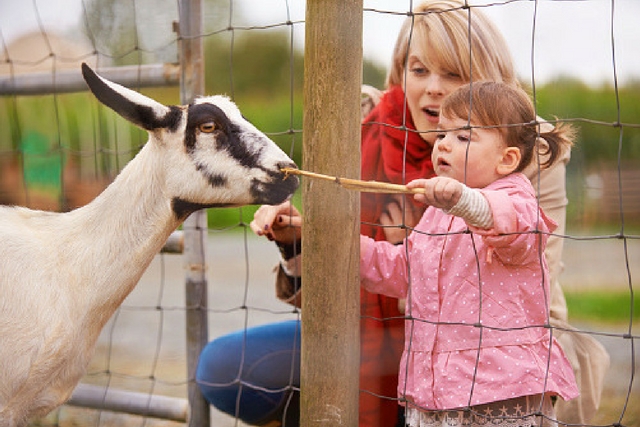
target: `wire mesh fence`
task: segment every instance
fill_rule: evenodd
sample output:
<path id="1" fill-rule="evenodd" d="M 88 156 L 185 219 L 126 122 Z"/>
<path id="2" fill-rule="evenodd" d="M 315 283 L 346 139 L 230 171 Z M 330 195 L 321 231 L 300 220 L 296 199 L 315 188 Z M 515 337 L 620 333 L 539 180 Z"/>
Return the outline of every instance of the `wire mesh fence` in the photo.
<path id="1" fill-rule="evenodd" d="M 637 380 L 637 278 L 640 255 L 640 197 L 636 183 L 640 180 L 637 101 L 640 96 L 628 44 L 638 34 L 622 20 L 633 13 L 631 2 L 587 2 L 504 1 L 470 3 L 491 16 L 508 38 L 512 52 L 526 65 L 518 69 L 522 81 L 536 99 L 540 116 L 550 119 L 556 115 L 577 125 L 580 134 L 567 170 L 568 207 L 561 282 L 570 305 L 571 324 L 605 345 L 611 358 L 599 411 L 589 425 L 640 425 L 636 404 L 640 394 Z M 175 65 L 180 60 L 179 2 L 121 1 L 35 2 L 21 6 L 1 4 L 0 35 L 0 204 L 29 206 L 38 209 L 65 211 L 84 205 L 102 191 L 146 141 L 146 134 L 128 125 L 84 93 L 78 93 L 79 63 L 86 62 L 105 70 L 118 68 L 122 83 L 171 105 L 181 103 Z M 302 75 L 304 35 L 304 2 L 282 1 L 255 3 L 230 0 L 204 2 L 204 31 L 196 36 L 205 43 L 206 93 L 226 93 L 236 99 L 245 115 L 302 165 Z M 130 296 L 102 332 L 95 355 L 82 384 L 99 386 L 97 399 L 107 401 L 111 389 L 138 392 L 142 408 L 153 407 L 155 397 L 174 396 L 172 403 L 161 402 L 158 406 L 183 408 L 192 378 L 187 373 L 185 326 L 184 264 L 180 255 L 159 254 Z M 273 244 L 255 237 L 247 227 L 255 208 L 210 210 L 207 238 L 208 321 L 209 339 L 279 321 L 300 320 L 300 311 L 274 298 L 272 267 L 280 261 Z M 414 2 L 363 2 L 365 52 L 364 82 L 381 88 L 398 29 Z M 588 51 L 588 43 L 577 33 L 596 19 L 606 28 L 599 35 L 606 55 L 592 57 L 592 63 L 575 63 L 574 70 L 597 68 L 595 64 L 606 63 L 610 74 L 594 83 L 590 78 L 553 78 L 541 71 L 547 62 L 559 61 L 556 55 L 570 56 L 567 49 Z M 49 425 L 174 425 L 184 420 L 161 421 L 149 416 L 126 416 L 107 411 L 65 406 L 38 422 Z M 603 307 L 605 296 L 612 296 L 611 309 L 619 315 L 613 322 L 592 313 L 584 295 L 592 294 Z M 234 414 L 228 415 L 212 408 L 213 425 L 244 425 Z M 573 29 L 565 21 L 553 23 L 549 16 L 573 13 Z M 20 21 L 30 32 L 18 33 L 11 21 Z M 380 61 L 371 52 L 378 47 L 388 53 Z M 549 35 L 564 35 L 554 44 L 544 44 Z M 380 396 L 380 400 L 395 400 L 394 396 Z M 300 385 L 293 380 L 289 386 L 296 390 Z"/>

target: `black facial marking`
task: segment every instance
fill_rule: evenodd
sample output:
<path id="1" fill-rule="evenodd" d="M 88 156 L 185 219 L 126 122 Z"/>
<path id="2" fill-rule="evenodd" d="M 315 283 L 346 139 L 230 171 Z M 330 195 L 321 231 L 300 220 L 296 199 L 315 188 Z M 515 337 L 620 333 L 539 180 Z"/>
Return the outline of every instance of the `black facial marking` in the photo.
<path id="1" fill-rule="evenodd" d="M 242 166 L 249 168 L 254 168 L 259 166 L 260 152 L 250 152 L 245 141 L 251 138 L 259 138 L 259 136 L 243 131 L 240 126 L 230 120 L 223 110 L 213 104 L 207 103 L 201 104 L 193 104 L 189 106 L 187 120 L 187 126 L 184 143 L 188 153 L 192 153 L 195 149 L 197 130 L 198 126 L 205 123 L 213 121 L 216 127 L 214 134 L 216 142 L 216 148 L 221 151 L 224 150 Z"/>
<path id="2" fill-rule="evenodd" d="M 162 118 L 156 121 L 156 126 L 153 128 L 165 128 L 171 132 L 176 132 L 181 122 L 183 112 L 181 108 L 177 106 L 169 106 L 170 111 Z"/>
<path id="3" fill-rule="evenodd" d="M 197 164 L 196 169 L 203 174 L 212 187 L 225 187 L 228 181 L 226 177 L 220 174 L 214 174 L 207 170 L 206 166 L 201 164 Z"/>
<path id="4" fill-rule="evenodd" d="M 226 135 L 231 125 L 230 121 L 226 114 L 218 107 L 209 103 L 191 104 L 188 109 L 187 116 L 187 123 L 185 135 L 185 146 L 188 153 L 192 153 L 195 149 L 197 130 L 199 126 L 205 123 L 211 122 L 215 123 L 216 129 L 214 133 L 217 139 L 221 134 Z"/>
<path id="5" fill-rule="evenodd" d="M 218 147 L 225 150 L 241 165 L 247 168 L 255 168 L 260 166 L 261 150 L 251 152 L 247 150 L 246 140 L 250 140 L 253 138 L 258 138 L 258 136 L 247 132 L 241 133 L 240 127 L 234 126 L 233 127 L 228 139 L 222 139 L 217 141 Z M 241 134 L 244 141 L 241 140 Z"/>
<path id="6" fill-rule="evenodd" d="M 183 221 L 191 214 L 196 211 L 209 208 L 226 207 L 233 206 L 230 204 L 209 204 L 195 203 L 184 200 L 180 198 L 173 198 L 171 202 L 172 211 L 178 220 Z"/>

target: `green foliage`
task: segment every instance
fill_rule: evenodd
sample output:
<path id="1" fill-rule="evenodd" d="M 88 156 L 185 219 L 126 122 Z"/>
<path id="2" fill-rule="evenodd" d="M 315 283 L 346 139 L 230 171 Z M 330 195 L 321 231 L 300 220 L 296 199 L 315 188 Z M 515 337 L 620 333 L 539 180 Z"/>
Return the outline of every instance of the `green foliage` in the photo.
<path id="1" fill-rule="evenodd" d="M 237 33 L 224 32 L 213 34 L 205 39 L 205 85 L 208 93 L 224 93 L 230 96 L 237 102 L 243 102 L 245 98 L 269 100 L 274 97 L 295 98 L 301 97 L 303 81 L 303 56 L 299 51 L 290 49 L 289 33 L 281 29 L 271 29 Z"/>
<path id="2" fill-rule="evenodd" d="M 629 291 L 624 289 L 616 290 L 607 289 L 604 283 L 603 288 L 584 291 L 565 291 L 565 295 L 570 316 L 572 322 L 577 321 L 589 322 L 622 323 L 628 323 L 633 309 L 633 320 L 636 324 L 640 318 L 640 299 L 636 294 L 631 305 L 631 295 Z"/>
<path id="3" fill-rule="evenodd" d="M 289 34 L 281 29 L 271 29 L 241 33 L 234 35 L 228 32 L 216 33 L 205 39 L 205 85 L 207 93 L 227 94 L 238 104 L 245 117 L 272 139 L 300 165 L 301 160 L 302 144 L 301 132 L 302 126 L 303 58 L 302 52 L 290 48 Z"/>
<path id="4" fill-rule="evenodd" d="M 363 59 L 363 75 L 362 79 L 364 84 L 375 87 L 381 89 L 385 88 L 386 72 L 383 68 L 378 66 L 373 62 L 367 59 Z"/>
<path id="5" fill-rule="evenodd" d="M 233 98 L 248 119 L 271 138 L 300 165 L 302 161 L 302 135 L 304 64 L 303 53 L 295 49 L 292 50 L 288 31 L 280 29 L 269 29 L 243 33 L 233 36 L 227 32 L 216 33 L 206 39 L 205 48 L 206 89 L 208 93 L 223 93 Z M 378 87 L 384 86 L 385 72 L 370 61 L 365 60 L 363 66 L 363 82 Z"/>
<path id="6" fill-rule="evenodd" d="M 546 119 L 560 118 L 573 121 L 578 131 L 578 140 L 573 152 L 588 164 L 617 162 L 618 156 L 624 160 L 640 159 L 640 132 L 638 120 L 640 116 L 640 85 L 635 83 L 619 88 L 617 95 L 611 86 L 590 87 L 576 80 L 558 79 L 538 88 L 535 95 L 539 114 Z"/>

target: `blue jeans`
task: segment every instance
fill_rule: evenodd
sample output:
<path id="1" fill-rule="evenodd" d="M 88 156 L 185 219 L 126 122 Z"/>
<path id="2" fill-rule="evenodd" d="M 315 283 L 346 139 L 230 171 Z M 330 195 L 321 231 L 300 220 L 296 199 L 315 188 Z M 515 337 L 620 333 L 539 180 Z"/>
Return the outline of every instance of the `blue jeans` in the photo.
<path id="1" fill-rule="evenodd" d="M 283 420 L 286 427 L 295 427 L 299 425 L 299 397 L 300 371 L 300 320 L 291 320 L 259 326 L 235 332 L 218 338 L 208 343 L 201 353 L 195 379 L 208 402 L 219 410 L 240 419 L 246 424 L 259 425 L 275 420 Z"/>

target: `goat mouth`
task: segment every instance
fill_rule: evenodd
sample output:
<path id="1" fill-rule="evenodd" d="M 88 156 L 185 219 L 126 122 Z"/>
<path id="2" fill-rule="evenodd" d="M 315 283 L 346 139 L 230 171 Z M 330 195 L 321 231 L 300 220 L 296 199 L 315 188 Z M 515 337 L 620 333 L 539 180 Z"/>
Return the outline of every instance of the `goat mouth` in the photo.
<path id="1" fill-rule="evenodd" d="M 284 174 L 276 174 L 268 181 L 255 180 L 252 182 L 251 189 L 251 193 L 255 204 L 265 204 L 272 205 L 279 204 L 289 199 L 297 189 L 299 187 L 300 181 L 298 177 Z"/>

